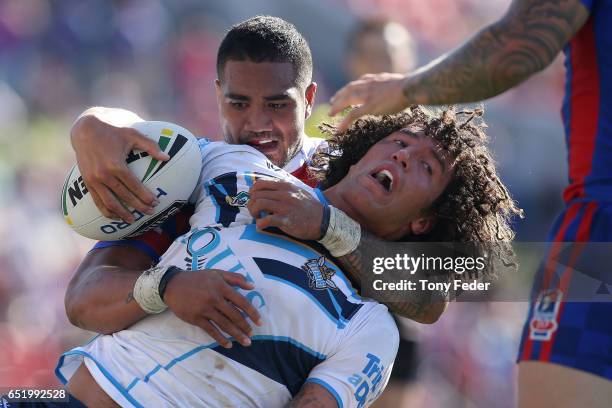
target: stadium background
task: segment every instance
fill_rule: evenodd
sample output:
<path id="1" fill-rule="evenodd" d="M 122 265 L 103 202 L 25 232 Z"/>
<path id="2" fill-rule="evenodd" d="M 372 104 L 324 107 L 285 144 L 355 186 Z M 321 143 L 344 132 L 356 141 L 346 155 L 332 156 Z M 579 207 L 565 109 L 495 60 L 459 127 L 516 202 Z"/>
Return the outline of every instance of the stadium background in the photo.
<path id="1" fill-rule="evenodd" d="M 420 64 L 450 49 L 504 12 L 510 0 L 289 0 L 162 1 L 158 0 L 108 1 L 98 0 L 1 0 L 0 11 L 0 387 L 58 385 L 52 372 L 59 354 L 92 335 L 69 325 L 63 307 L 63 293 L 72 272 L 93 242 L 73 234 L 64 223 L 59 210 L 59 194 L 64 177 L 74 162 L 67 131 L 79 112 L 92 105 L 126 107 L 147 118 L 176 121 L 200 135 L 220 138 L 213 87 L 216 50 L 224 31 L 232 24 L 256 14 L 278 15 L 295 24 L 310 43 L 314 58 L 318 104 L 326 101 L 346 80 L 343 58 L 347 33 L 359 18 L 388 16 L 405 25 L 415 37 Z M 436 325 L 419 328 L 423 358 L 415 391 L 417 406 L 468 407 L 512 407 L 515 400 L 515 355 L 526 303 L 454 303 Z M 519 241 L 542 241 L 561 201 L 560 193 L 566 178 L 565 156 L 559 112 L 563 85 L 563 68 L 559 58 L 553 66 L 518 88 L 485 104 L 486 118 L 503 177 L 528 217 L 517 224 Z M 534 264 L 524 263 L 521 268 L 534 268 Z"/>

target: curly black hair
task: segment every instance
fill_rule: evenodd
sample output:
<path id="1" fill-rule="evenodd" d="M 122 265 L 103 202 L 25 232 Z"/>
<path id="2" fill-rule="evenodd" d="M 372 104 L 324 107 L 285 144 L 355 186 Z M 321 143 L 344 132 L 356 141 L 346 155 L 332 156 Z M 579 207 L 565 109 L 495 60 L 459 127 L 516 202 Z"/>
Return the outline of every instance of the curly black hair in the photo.
<path id="1" fill-rule="evenodd" d="M 451 181 L 428 210 L 436 216 L 436 221 L 432 229 L 426 234 L 406 237 L 399 241 L 414 241 L 470 243 L 476 255 L 484 256 L 488 261 L 487 273 L 493 275 L 496 268 L 493 264 L 500 259 L 505 266 L 513 265 L 514 256 L 510 243 L 515 234 L 509 223 L 513 216 L 522 217 L 522 213 L 497 174 L 495 164 L 487 145 L 486 126 L 482 119 L 483 112 L 482 108 L 460 111 L 453 106 L 437 111 L 431 111 L 419 106 L 413 106 L 401 113 L 379 117 L 370 116 L 357 120 L 345 133 L 338 133 L 332 125 L 322 124 L 322 131 L 328 134 L 329 151 L 318 154 L 313 161 L 315 174 L 320 181 L 323 189 L 328 188 L 339 182 L 348 172 L 349 168 L 358 162 L 374 144 L 396 131 L 414 125 L 423 129 L 426 136 L 433 138 L 440 147 L 448 152 L 454 161 L 454 172 Z"/>

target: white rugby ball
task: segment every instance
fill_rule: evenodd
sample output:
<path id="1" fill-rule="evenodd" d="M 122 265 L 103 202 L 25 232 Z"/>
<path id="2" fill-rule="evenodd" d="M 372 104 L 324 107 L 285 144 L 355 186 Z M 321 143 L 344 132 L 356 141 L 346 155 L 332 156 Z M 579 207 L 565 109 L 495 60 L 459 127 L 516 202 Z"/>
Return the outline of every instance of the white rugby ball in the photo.
<path id="1" fill-rule="evenodd" d="M 135 122 L 132 127 L 157 142 L 162 150 L 171 157 L 168 161 L 158 161 L 142 151 L 134 150 L 127 157 L 128 168 L 157 196 L 159 203 L 155 208 L 154 214 L 148 215 L 129 207 L 136 220 L 132 224 L 104 217 L 95 204 L 84 183 L 77 165 L 72 168 L 63 186 L 61 198 L 62 213 L 68 225 L 79 234 L 95 240 L 116 240 L 139 235 L 159 225 L 179 210 L 188 200 L 195 188 L 201 171 L 201 155 L 196 136 L 182 127 L 171 123 L 158 121 Z"/>

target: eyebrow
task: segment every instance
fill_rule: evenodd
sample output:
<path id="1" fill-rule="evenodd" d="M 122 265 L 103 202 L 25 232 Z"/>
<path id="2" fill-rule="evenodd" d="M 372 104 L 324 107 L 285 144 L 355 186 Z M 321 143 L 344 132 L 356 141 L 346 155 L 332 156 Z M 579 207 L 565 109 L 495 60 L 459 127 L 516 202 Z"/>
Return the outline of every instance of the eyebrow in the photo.
<path id="1" fill-rule="evenodd" d="M 446 165 L 444 161 L 436 149 L 432 148 L 429 148 L 430 152 L 433 156 L 434 158 L 439 164 L 442 169 L 443 174 L 446 170 Z M 406 128 L 404 128 L 399 130 L 400 133 L 402 133 L 407 136 L 412 138 L 421 139 L 425 137 L 425 135 L 423 132 L 417 133 L 413 132 Z"/>
<path id="2" fill-rule="evenodd" d="M 282 94 L 278 94 L 264 97 L 263 99 L 267 101 L 272 101 L 285 100 L 290 99 L 290 97 L 288 93 L 280 93 Z M 250 97 L 243 95 L 232 93 L 226 93 L 225 96 L 227 98 L 242 101 L 250 101 L 251 99 Z"/>

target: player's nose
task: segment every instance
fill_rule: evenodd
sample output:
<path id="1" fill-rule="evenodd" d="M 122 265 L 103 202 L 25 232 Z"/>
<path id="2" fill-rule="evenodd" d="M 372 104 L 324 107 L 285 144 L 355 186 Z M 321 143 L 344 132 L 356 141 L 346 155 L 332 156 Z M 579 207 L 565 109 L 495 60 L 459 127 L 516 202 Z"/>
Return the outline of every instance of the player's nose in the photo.
<path id="1" fill-rule="evenodd" d="M 272 117 L 267 113 L 265 109 L 262 109 L 256 106 L 255 106 L 247 112 L 247 119 L 245 125 L 245 130 L 249 132 L 257 133 L 268 132 L 272 131 L 273 127 Z"/>
<path id="2" fill-rule="evenodd" d="M 409 147 L 404 147 L 394 152 L 391 156 L 392 160 L 402 167 L 405 170 L 409 170 L 410 165 L 411 153 L 408 148 Z"/>

